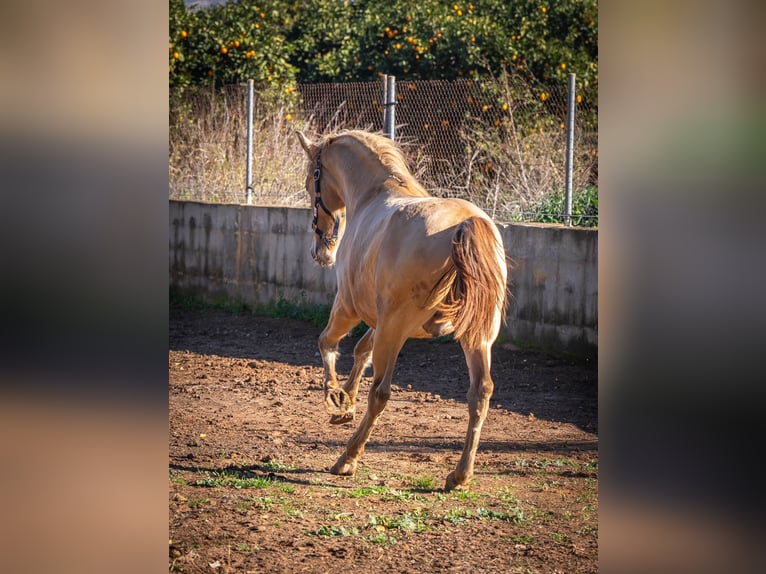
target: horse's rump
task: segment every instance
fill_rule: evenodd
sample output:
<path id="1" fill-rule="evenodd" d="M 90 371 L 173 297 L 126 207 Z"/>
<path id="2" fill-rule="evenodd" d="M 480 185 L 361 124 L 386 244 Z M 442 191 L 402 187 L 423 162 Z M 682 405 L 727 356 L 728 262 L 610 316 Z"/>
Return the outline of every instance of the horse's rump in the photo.
<path id="1" fill-rule="evenodd" d="M 504 322 L 508 298 L 505 268 L 503 264 L 505 256 L 503 246 L 499 242 L 492 223 L 484 218 L 474 216 L 463 221 L 456 230 L 452 239 L 452 249 L 449 267 L 431 291 L 429 307 L 434 309 L 439 323 L 451 323 L 454 329 L 454 338 L 466 344 L 471 348 L 477 348 L 482 342 L 487 343 L 492 341 L 496 335 L 496 315 L 499 311 Z"/>

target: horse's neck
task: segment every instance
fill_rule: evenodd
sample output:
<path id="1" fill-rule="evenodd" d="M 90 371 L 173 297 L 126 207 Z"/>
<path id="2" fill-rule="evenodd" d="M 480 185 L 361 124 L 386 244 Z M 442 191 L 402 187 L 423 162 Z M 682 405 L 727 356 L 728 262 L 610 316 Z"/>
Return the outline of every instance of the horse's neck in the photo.
<path id="1" fill-rule="evenodd" d="M 362 151 L 350 145 L 344 148 L 345 156 L 335 156 L 340 162 L 336 164 L 340 169 L 338 175 L 342 182 L 342 191 L 347 211 L 350 214 L 363 205 L 382 195 L 389 197 L 401 196 L 428 196 L 427 192 L 409 175 L 397 173 L 378 159 L 371 157 L 369 150 Z"/>
<path id="2" fill-rule="evenodd" d="M 400 177 L 388 175 L 382 178 L 371 185 L 362 194 L 360 188 L 351 188 L 350 201 L 346 203 L 348 215 L 352 217 L 360 209 L 373 204 L 400 205 L 421 201 L 434 198 L 419 187 L 413 187 L 412 183 Z"/>
<path id="3" fill-rule="evenodd" d="M 387 188 L 391 187 L 392 180 L 389 173 L 380 168 L 374 169 L 369 169 L 363 164 L 356 169 L 351 169 L 345 172 L 342 185 L 344 197 L 344 202 L 349 213 L 353 213 L 357 208 L 373 200 L 380 195 L 387 192 Z"/>

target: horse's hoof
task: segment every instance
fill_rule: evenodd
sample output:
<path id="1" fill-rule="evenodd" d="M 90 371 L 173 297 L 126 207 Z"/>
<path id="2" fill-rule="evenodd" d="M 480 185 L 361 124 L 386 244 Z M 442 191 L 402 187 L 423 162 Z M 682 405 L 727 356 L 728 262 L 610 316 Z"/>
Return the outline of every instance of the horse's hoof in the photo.
<path id="1" fill-rule="evenodd" d="M 346 462 L 346 458 L 344 453 L 333 466 L 330 470 L 330 473 L 333 474 L 343 476 L 351 476 L 355 474 L 357 464 L 356 461 L 350 462 Z"/>
<path id="2" fill-rule="evenodd" d="M 458 483 L 455 472 L 453 471 L 447 476 L 445 485 L 444 490 L 448 492 L 455 490 L 467 490 L 468 486 L 468 480 Z"/>
<path id="3" fill-rule="evenodd" d="M 327 390 L 325 397 L 324 404 L 326 410 L 328 414 L 342 416 L 349 412 L 352 408 L 350 397 L 348 395 L 343 389 L 337 388 L 332 388 Z"/>
<path id="4" fill-rule="evenodd" d="M 340 415 L 332 415 L 329 422 L 334 425 L 344 424 L 353 422 L 356 413 L 352 410 Z"/>

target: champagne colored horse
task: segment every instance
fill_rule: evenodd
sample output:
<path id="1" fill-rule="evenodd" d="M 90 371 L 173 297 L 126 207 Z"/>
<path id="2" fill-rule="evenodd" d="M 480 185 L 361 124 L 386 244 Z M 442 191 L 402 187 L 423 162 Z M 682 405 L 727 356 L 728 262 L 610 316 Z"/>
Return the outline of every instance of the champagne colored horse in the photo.
<path id="1" fill-rule="evenodd" d="M 358 388 L 365 370 L 372 363 L 373 373 L 366 414 L 330 472 L 340 475 L 353 475 L 372 431 L 389 398 L 396 358 L 408 338 L 436 337 L 452 333 L 463 349 L 471 383 L 468 391 L 469 423 L 461 460 L 446 479 L 445 490 L 466 487 L 473 476 L 474 461 L 494 385 L 490 376 L 491 346 L 499 332 L 507 303 L 507 270 L 505 253 L 497 227 L 483 211 L 465 200 L 431 197 L 412 175 L 399 148 L 387 138 L 362 131 L 347 131 L 311 142 L 301 132 L 295 132 L 310 161 L 306 185 L 314 203 L 312 257 L 321 266 L 335 265 L 338 287 L 328 323 L 319 338 L 319 348 L 324 367 L 324 403 L 333 424 L 353 421 Z M 370 327 L 354 347 L 354 363 L 347 382 L 341 387 L 336 378 L 336 360 L 339 341 L 362 320 Z"/>

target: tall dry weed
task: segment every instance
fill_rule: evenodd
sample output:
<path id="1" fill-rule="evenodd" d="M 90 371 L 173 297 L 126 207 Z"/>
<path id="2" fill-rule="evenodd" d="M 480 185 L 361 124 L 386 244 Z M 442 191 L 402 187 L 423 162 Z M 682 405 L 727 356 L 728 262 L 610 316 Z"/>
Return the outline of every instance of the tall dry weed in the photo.
<path id="1" fill-rule="evenodd" d="M 467 113 L 459 130 L 462 151 L 449 158 L 431 153 L 416 141 L 401 141 L 414 174 L 432 194 L 441 197 L 460 197 L 479 205 L 498 221 L 505 222 L 524 219 L 547 196 L 565 189 L 566 132 L 561 115 L 550 111 L 555 107 L 537 97 L 533 88 L 503 74 L 494 81 L 483 84 L 485 102 L 502 113 L 471 115 Z M 223 89 L 189 90 L 171 103 L 169 158 L 170 198 L 213 202 L 242 203 L 246 202 L 246 159 L 247 111 L 246 90 L 233 86 Z M 254 204 L 305 207 L 310 204 L 305 189 L 305 156 L 292 132 L 297 128 L 313 134 L 333 133 L 358 122 L 354 114 L 362 113 L 343 102 L 333 114 L 319 114 L 304 103 L 305 111 L 260 97 L 255 98 L 253 120 L 252 200 Z M 573 189 L 580 190 L 593 186 L 596 175 L 596 134 L 576 123 Z"/>

